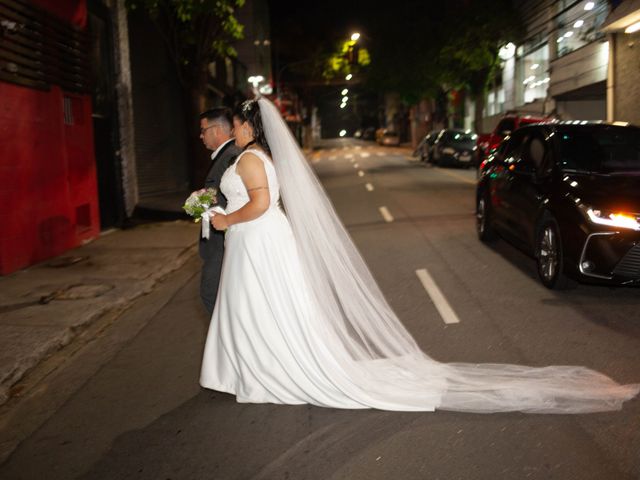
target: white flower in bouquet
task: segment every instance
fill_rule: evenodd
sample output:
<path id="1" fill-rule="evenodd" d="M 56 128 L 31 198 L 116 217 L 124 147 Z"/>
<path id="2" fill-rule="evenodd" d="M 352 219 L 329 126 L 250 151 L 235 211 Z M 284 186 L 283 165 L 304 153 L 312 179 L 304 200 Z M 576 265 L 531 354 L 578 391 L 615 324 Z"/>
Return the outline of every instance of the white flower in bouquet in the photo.
<path id="1" fill-rule="evenodd" d="M 182 207 L 188 215 L 194 217 L 194 222 L 200 222 L 203 213 L 217 204 L 217 190 L 214 188 L 207 188 L 195 191 L 189 196 Z"/>

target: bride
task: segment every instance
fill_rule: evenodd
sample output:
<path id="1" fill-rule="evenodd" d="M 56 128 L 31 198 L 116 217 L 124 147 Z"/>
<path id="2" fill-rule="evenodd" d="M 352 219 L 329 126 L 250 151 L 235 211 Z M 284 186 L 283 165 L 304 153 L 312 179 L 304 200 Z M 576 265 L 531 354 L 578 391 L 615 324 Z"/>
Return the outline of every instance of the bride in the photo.
<path id="1" fill-rule="evenodd" d="M 407 411 L 432 411 L 438 409 L 472 412 L 518 411 L 544 413 L 582 413 L 619 409 L 640 391 L 640 385 L 620 385 L 604 375 L 580 366 L 553 366 L 541 368 L 502 364 L 439 363 L 424 353 L 392 311 L 275 106 L 265 98 L 244 102 L 234 116 L 236 143 L 244 151 L 222 177 L 221 189 L 228 201 L 226 214 L 216 214 L 212 220 L 213 228 L 226 231 L 226 244 L 221 283 L 206 342 L 200 380 L 202 387 L 235 394 L 238 402 L 293 404 L 309 404 L 338 408 L 370 408 Z M 286 216 L 280 202 L 280 194 L 286 209 Z"/>

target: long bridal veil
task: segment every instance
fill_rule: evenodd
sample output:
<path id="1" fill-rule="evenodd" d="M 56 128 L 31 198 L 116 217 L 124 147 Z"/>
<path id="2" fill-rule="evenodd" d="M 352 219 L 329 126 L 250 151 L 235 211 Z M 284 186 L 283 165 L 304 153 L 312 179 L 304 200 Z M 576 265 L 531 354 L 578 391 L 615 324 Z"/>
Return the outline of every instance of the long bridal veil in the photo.
<path id="1" fill-rule="evenodd" d="M 363 406 L 391 410 L 428 410 L 439 409 L 474 412 L 521 411 L 543 413 L 581 413 L 621 409 L 623 402 L 634 397 L 640 390 L 640 384 L 620 385 L 601 373 L 579 366 L 552 366 L 541 368 L 503 364 L 489 364 L 439 363 L 422 351 L 388 304 L 361 256 L 339 219 L 321 185 L 275 106 L 268 99 L 260 98 L 259 103 L 265 134 L 271 150 L 287 214 L 293 230 L 312 305 L 309 321 L 318 340 L 336 364 L 326 366 L 334 382 L 343 392 Z"/>

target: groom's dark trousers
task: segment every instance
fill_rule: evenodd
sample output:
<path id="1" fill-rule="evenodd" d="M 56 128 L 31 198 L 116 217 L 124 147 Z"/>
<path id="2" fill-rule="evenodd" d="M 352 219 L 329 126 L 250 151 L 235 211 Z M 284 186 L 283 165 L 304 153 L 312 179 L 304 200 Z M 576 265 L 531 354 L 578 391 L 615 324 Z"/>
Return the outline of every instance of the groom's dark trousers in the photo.
<path id="1" fill-rule="evenodd" d="M 201 275 L 200 294 L 205 307 L 211 317 L 213 311 L 219 286 L 224 252 L 224 233 L 211 228 L 209 239 L 200 238 L 199 247 L 199 252 L 203 262 Z M 217 198 L 219 206 L 226 208 L 226 200 L 220 191 L 220 183 L 222 176 L 227 169 L 235 161 L 241 150 L 231 141 L 225 145 L 213 160 L 204 184 L 206 188 L 215 188 L 218 192 Z"/>

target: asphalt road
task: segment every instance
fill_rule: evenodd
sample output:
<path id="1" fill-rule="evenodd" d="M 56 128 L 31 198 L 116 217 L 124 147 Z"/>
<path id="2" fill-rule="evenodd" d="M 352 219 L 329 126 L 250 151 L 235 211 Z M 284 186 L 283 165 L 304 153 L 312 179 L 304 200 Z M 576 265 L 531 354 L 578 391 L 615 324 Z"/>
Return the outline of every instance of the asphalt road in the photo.
<path id="1" fill-rule="evenodd" d="M 200 389 L 197 383 L 201 354 L 208 321 L 198 298 L 198 262 L 195 258 L 122 316 L 106 322 L 67 355 L 67 361 L 29 392 L 8 414 L 13 435 L 27 437 L 0 467 L 1 479 L 479 479 L 640 479 L 640 399 L 632 400 L 619 412 L 573 416 L 517 414 L 404 413 L 324 409 L 316 407 L 237 404 L 232 396 Z M 488 247 L 477 240 L 474 228 L 474 172 L 470 170 L 429 168 L 408 157 L 408 150 L 379 147 L 371 143 L 341 140 L 326 145 L 311 156 L 311 162 L 392 306 L 427 353 L 441 361 L 587 365 L 626 383 L 640 381 L 640 323 L 638 289 L 585 286 L 563 293 L 547 291 L 536 278 L 534 261 L 501 240 Z M 423 285 L 425 275 L 432 280 L 430 294 Z"/>

